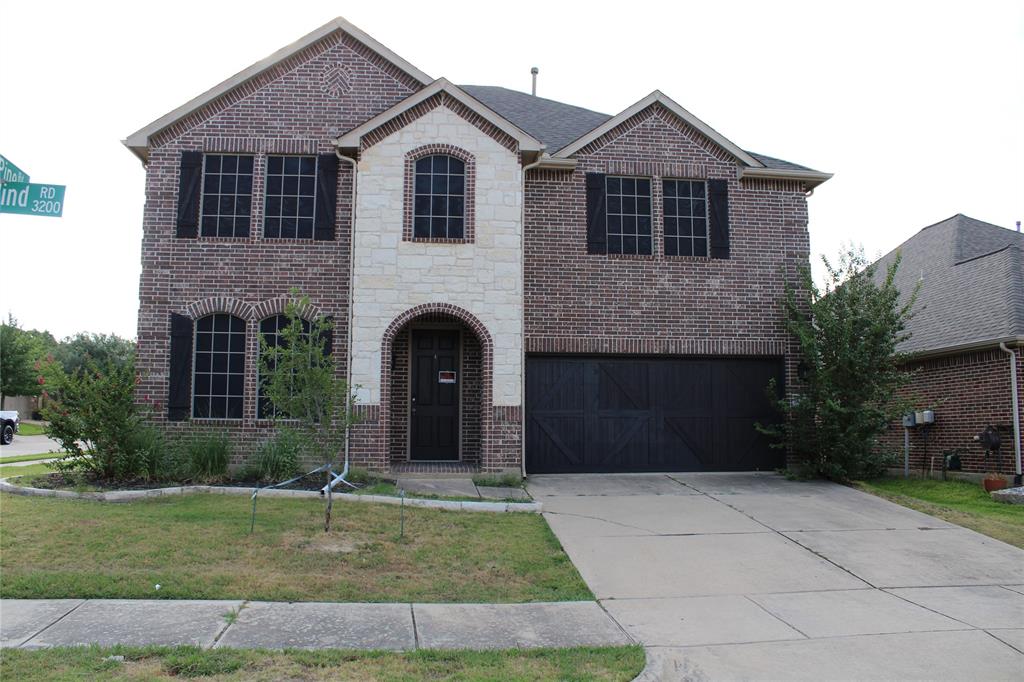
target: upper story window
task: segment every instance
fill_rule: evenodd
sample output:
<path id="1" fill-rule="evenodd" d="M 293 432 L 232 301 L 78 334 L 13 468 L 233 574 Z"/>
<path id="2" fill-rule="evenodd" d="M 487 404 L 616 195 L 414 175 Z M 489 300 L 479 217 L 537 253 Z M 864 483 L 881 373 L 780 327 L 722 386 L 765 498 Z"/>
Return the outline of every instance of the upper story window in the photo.
<path id="1" fill-rule="evenodd" d="M 267 161 L 264 236 L 268 238 L 289 238 L 312 239 L 314 235 L 314 223 L 316 192 L 317 158 L 313 156 L 268 156 Z"/>
<path id="2" fill-rule="evenodd" d="M 449 155 L 437 154 L 418 158 L 415 163 L 413 221 L 413 237 L 429 239 L 463 239 L 466 207 L 466 177 L 465 162 Z"/>
<path id="3" fill-rule="evenodd" d="M 192 413 L 194 418 L 228 419 L 242 419 L 244 386 L 246 321 L 228 314 L 218 313 L 201 318 L 196 321 L 193 372 L 193 400 Z"/>
<path id="4" fill-rule="evenodd" d="M 606 183 L 607 254 L 633 254 L 648 255 L 652 253 L 651 183 L 649 178 L 642 178 L 607 176 Z"/>
<path id="5" fill-rule="evenodd" d="M 708 256 L 708 218 L 706 188 L 704 181 L 672 179 L 664 179 L 663 184 L 663 196 L 665 243 L 665 256 Z"/>
<path id="6" fill-rule="evenodd" d="M 250 232 L 253 176 L 253 156 L 247 155 L 205 154 L 204 159 L 200 224 L 202 237 L 248 237 Z"/>

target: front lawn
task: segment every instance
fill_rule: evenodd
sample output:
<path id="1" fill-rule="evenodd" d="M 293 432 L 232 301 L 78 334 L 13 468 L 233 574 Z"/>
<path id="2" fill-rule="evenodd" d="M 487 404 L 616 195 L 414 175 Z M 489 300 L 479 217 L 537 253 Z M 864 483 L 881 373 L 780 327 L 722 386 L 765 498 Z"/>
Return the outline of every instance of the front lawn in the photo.
<path id="1" fill-rule="evenodd" d="M 0 457 L 0 465 L 18 462 L 52 458 L 60 456 L 60 453 L 41 453 L 37 454 L 16 455 L 5 457 Z"/>
<path id="2" fill-rule="evenodd" d="M 1024 549 L 1024 505 L 1015 505 L 994 501 L 983 489 L 980 483 L 955 480 L 944 481 L 918 478 L 883 478 L 857 484 L 859 488 L 913 509 L 924 512 L 950 522 L 976 531 L 1007 543 Z"/>
<path id="3" fill-rule="evenodd" d="M 19 425 L 18 434 L 22 436 L 28 436 L 45 435 L 46 431 L 45 426 L 38 424 L 21 422 Z"/>
<path id="4" fill-rule="evenodd" d="M 633 679 L 645 666 L 645 654 L 640 646 L 621 647 L 492 651 L 483 652 L 421 651 L 403 653 L 329 650 L 307 651 L 289 650 L 277 651 L 151 647 L 86 647 L 0 651 L 0 678 L 27 682 L 58 679 L 65 680 L 140 680 L 180 678 L 231 680 L 336 680 L 385 681 L 428 680 L 516 681 L 539 680 L 626 681 Z M 124 657 L 123 661 L 107 660 L 114 655 Z"/>
<path id="5" fill-rule="evenodd" d="M 19 466 L 3 465 L 8 463 L 0 462 L 0 478 L 20 476 L 34 476 L 53 473 L 54 470 L 46 463 L 35 464 Z M 13 483 L 22 483 L 16 481 Z"/>
<path id="6" fill-rule="evenodd" d="M 10 598 L 142 598 L 373 602 L 508 602 L 586 600 L 594 598 L 540 514 L 455 512 L 405 507 L 405 537 L 399 538 L 401 508 L 387 504 L 335 502 L 332 533 L 323 533 L 323 503 L 316 499 L 259 499 L 254 535 L 249 535 L 251 505 L 248 497 L 199 493 L 117 504 L 0 494 L 0 596 Z"/>

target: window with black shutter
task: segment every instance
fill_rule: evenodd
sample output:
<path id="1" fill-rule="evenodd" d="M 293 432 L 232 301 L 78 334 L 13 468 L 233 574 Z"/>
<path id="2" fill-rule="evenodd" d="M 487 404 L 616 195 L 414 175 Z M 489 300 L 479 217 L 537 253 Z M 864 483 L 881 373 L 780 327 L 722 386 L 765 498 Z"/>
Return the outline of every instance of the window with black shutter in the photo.
<path id="1" fill-rule="evenodd" d="M 246 321 L 228 314 L 216 313 L 196 320 L 193 380 L 193 393 L 192 416 L 198 418 L 221 419 L 238 419 L 242 418 L 244 390 Z"/>
<path id="2" fill-rule="evenodd" d="M 202 237 L 248 237 L 250 232 L 252 201 L 253 167 L 253 157 L 248 155 L 206 154 L 204 158 L 200 225 Z"/>
<path id="3" fill-rule="evenodd" d="M 708 256 L 708 228 L 706 186 L 704 180 L 663 179 L 663 190 L 664 247 L 666 256 Z"/>
<path id="4" fill-rule="evenodd" d="M 289 238 L 312 239 L 314 235 L 314 223 L 316 199 L 317 169 L 317 158 L 313 156 L 284 156 L 270 155 L 267 160 L 265 200 L 264 237 L 269 238 Z"/>
<path id="5" fill-rule="evenodd" d="M 606 197 L 607 253 L 616 254 L 648 255 L 652 254 L 651 182 L 649 178 L 643 178 L 608 176 L 605 181 Z"/>

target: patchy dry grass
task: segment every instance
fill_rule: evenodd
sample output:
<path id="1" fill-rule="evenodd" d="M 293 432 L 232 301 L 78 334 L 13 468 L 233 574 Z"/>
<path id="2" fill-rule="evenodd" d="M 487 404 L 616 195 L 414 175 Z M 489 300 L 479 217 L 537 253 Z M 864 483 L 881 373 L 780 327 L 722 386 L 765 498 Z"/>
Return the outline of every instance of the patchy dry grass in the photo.
<path id="1" fill-rule="evenodd" d="M 452 680 L 506 682 L 541 680 L 626 681 L 634 678 L 644 667 L 644 650 L 638 646 L 623 647 L 521 650 L 478 652 L 420 651 L 405 653 L 322 650 L 318 651 L 202 650 L 191 647 L 166 648 L 92 647 L 60 648 L 29 651 L 8 649 L 0 652 L 0 678 L 28 682 L 47 680 L 158 680 L 185 677 L 194 679 L 263 681 L 290 680 L 349 680 L 391 682 L 423 680 Z M 124 656 L 124 661 L 106 660 L 111 655 Z"/>
<path id="2" fill-rule="evenodd" d="M 980 483 L 955 480 L 944 481 L 918 478 L 883 478 L 856 484 L 858 488 L 905 506 L 976 531 L 1007 543 L 1024 549 L 1024 505 L 1013 505 L 995 501 L 983 489 Z"/>
<path id="3" fill-rule="evenodd" d="M 518 602 L 592 599 L 592 595 L 540 515 L 479 513 L 405 508 L 405 537 L 399 537 L 399 507 L 387 505 L 335 502 L 332 533 L 323 533 L 323 505 L 318 499 L 260 499 L 254 534 L 249 535 L 250 498 L 199 493 L 117 504 L 0 494 L 0 596 L 8 598 L 116 598 L 241 599 L 287 601 L 450 602 Z"/>

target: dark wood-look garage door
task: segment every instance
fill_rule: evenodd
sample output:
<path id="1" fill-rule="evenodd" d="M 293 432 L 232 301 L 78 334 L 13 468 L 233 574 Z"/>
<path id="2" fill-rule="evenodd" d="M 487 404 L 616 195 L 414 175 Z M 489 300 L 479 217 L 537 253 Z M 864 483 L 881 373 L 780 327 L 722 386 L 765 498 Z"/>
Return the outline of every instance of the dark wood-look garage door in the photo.
<path id="1" fill-rule="evenodd" d="M 773 423 L 779 419 L 765 392 L 771 377 L 782 387 L 783 365 L 781 359 L 715 359 L 711 360 L 553 356 L 538 356 L 527 358 L 526 422 L 526 464 L 528 473 L 770 470 L 784 464 L 782 452 L 769 447 L 769 440 L 755 429 L 755 423 Z"/>

